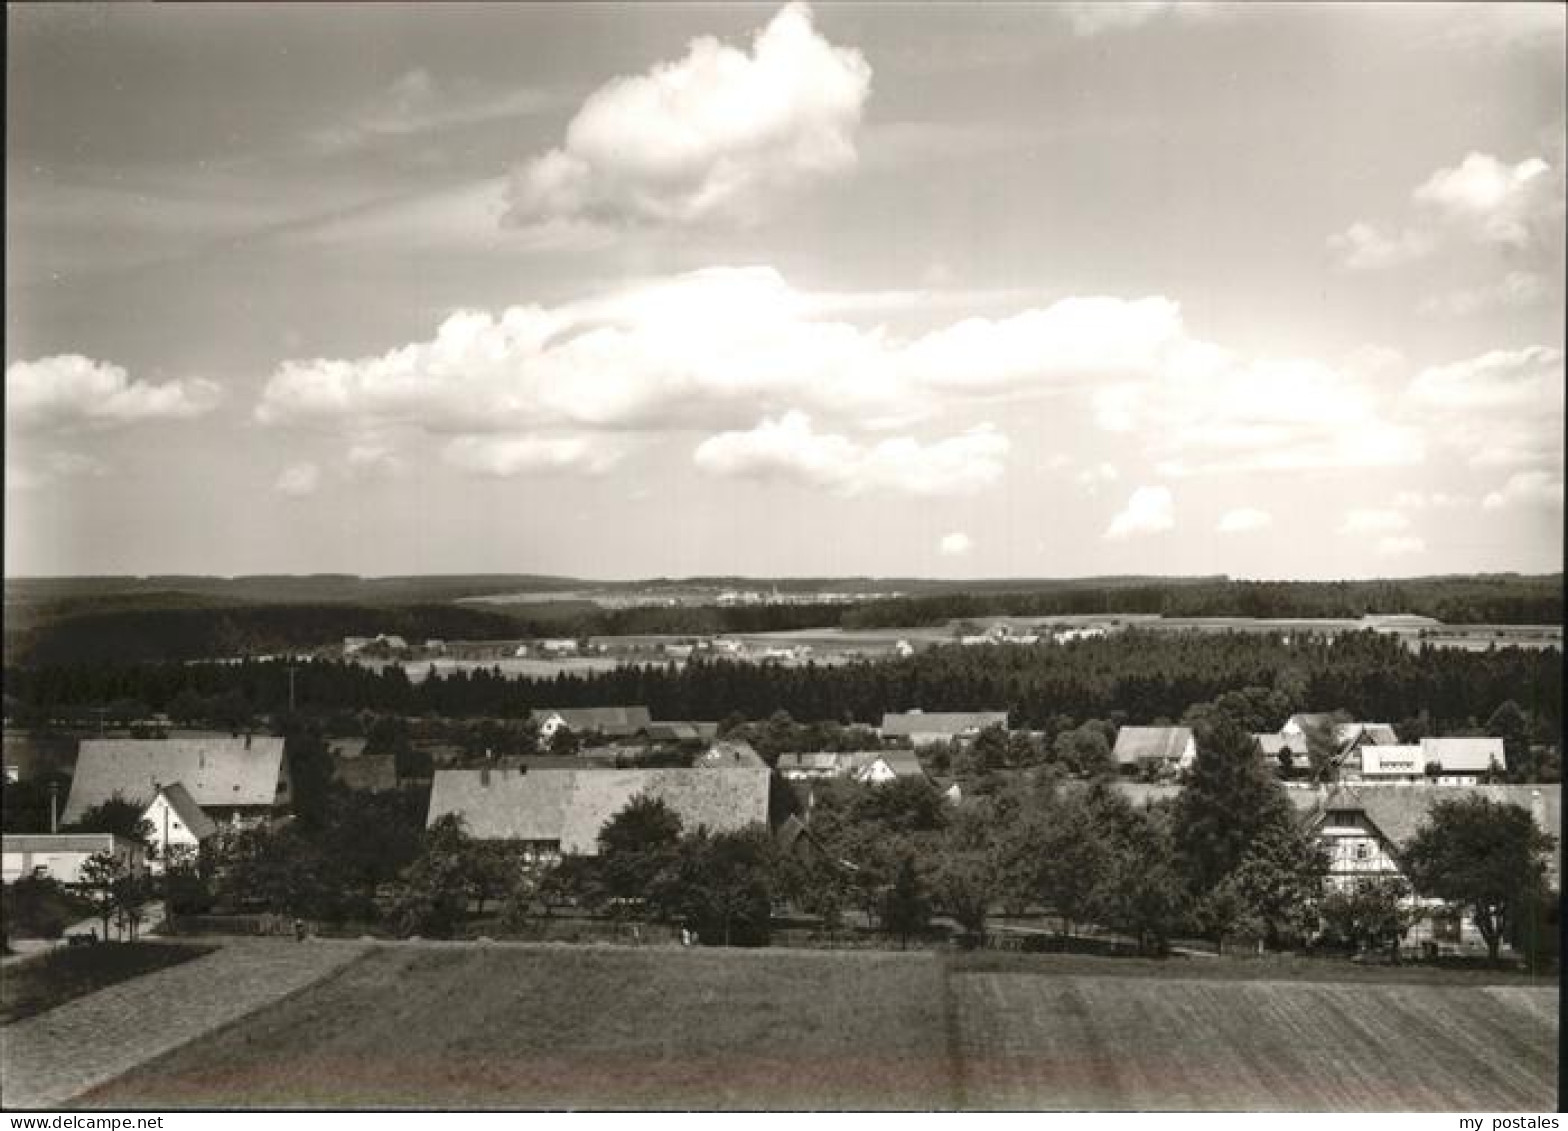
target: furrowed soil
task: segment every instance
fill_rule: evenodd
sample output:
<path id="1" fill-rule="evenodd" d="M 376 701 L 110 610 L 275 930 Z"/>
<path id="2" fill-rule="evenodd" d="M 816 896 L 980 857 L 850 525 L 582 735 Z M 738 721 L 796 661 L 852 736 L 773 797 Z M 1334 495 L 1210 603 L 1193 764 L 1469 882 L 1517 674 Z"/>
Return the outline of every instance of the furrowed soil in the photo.
<path id="1" fill-rule="evenodd" d="M 312 988 L 138 1067 L 74 1102 L 91 1108 L 326 1107 L 683 1109 L 1472 1110 L 1543 1110 L 1556 1107 L 1557 987 L 1510 978 L 1357 971 L 1333 981 L 1322 963 L 1305 972 L 1222 960 L 1184 965 L 1060 956 L 971 957 L 909 952 L 738 951 L 505 945 L 381 946 Z"/>

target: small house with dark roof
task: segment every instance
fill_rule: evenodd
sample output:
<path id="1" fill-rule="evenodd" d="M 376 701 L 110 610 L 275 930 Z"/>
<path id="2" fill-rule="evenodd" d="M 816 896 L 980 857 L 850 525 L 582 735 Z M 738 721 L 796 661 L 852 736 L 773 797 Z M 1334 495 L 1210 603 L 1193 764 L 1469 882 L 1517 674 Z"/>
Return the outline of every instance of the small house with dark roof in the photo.
<path id="1" fill-rule="evenodd" d="M 1006 711 L 934 712 L 916 710 L 907 712 L 889 712 L 884 714 L 879 732 L 882 737 L 905 737 L 916 747 L 947 741 L 970 742 L 983 730 L 992 726 L 1008 727 L 1008 715 Z"/>
<path id="2" fill-rule="evenodd" d="M 354 757 L 333 757 L 333 780 L 352 790 L 368 792 L 383 792 L 397 789 L 400 783 L 397 776 L 395 755 L 361 755 Z"/>
<path id="3" fill-rule="evenodd" d="M 652 721 L 643 729 L 650 741 L 671 742 L 711 742 L 716 738 L 719 726 L 718 722 L 676 720 L 678 721 Z"/>
<path id="4" fill-rule="evenodd" d="M 780 755 L 775 767 L 786 780 L 807 781 L 834 778 L 846 778 L 864 783 L 879 784 L 901 777 L 924 776 L 924 770 L 915 752 L 906 748 L 864 751 L 787 753 Z"/>
<path id="5" fill-rule="evenodd" d="M 623 738 L 634 737 L 647 731 L 652 724 L 649 708 L 642 706 L 611 706 L 613 707 L 569 708 L 540 707 L 532 709 L 532 717 L 537 722 L 540 741 L 548 741 L 563 728 L 577 735 L 597 734 L 607 738 Z"/>
<path id="6" fill-rule="evenodd" d="M 1113 754 L 1118 767 L 1128 770 L 1151 766 L 1168 767 L 1181 770 L 1189 769 L 1196 757 L 1197 750 L 1193 731 L 1189 727 L 1122 726 L 1118 732 Z"/>

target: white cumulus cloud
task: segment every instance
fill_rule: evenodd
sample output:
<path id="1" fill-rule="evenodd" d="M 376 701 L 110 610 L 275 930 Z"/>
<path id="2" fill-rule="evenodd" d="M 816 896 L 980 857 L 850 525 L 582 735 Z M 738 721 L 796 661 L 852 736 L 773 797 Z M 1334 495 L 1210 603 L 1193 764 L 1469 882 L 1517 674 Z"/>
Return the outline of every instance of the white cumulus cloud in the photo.
<path id="1" fill-rule="evenodd" d="M 1398 231 L 1391 232 L 1363 220 L 1328 238 L 1329 246 L 1344 266 L 1355 271 L 1391 268 L 1424 257 L 1447 243 L 1458 242 L 1508 248 L 1517 251 L 1560 245 L 1563 214 L 1562 172 L 1537 155 L 1511 164 L 1487 153 L 1471 152 L 1456 166 L 1439 169 L 1411 191 L 1414 217 Z"/>
<path id="2" fill-rule="evenodd" d="M 1486 153 L 1470 152 L 1457 167 L 1440 169 L 1414 191 L 1413 199 L 1481 242 L 1523 248 L 1544 235 L 1545 224 L 1562 210 L 1560 199 L 1555 199 L 1551 166 L 1540 157 L 1529 157 L 1512 166 Z"/>
<path id="3" fill-rule="evenodd" d="M 1150 534 L 1170 530 L 1175 526 L 1173 493 L 1165 486 L 1141 486 L 1132 493 L 1125 508 L 1112 519 L 1105 536 L 1111 539 L 1122 539 L 1135 535 Z"/>
<path id="4" fill-rule="evenodd" d="M 1370 508 L 1357 508 L 1347 511 L 1340 529 L 1341 534 L 1364 534 L 1394 532 L 1406 529 L 1409 525 L 1409 519 L 1397 510 Z"/>
<path id="5" fill-rule="evenodd" d="M 289 498 L 297 499 L 309 496 L 316 492 L 320 484 L 321 475 L 319 467 L 314 463 L 306 461 L 289 465 L 280 474 L 274 485 L 275 490 Z"/>
<path id="6" fill-rule="evenodd" d="M 5 468 L 5 485 L 7 489 L 26 491 L 38 489 L 63 479 L 102 477 L 110 470 L 102 461 L 90 455 L 72 450 L 58 449 L 22 457 L 8 450 Z"/>
<path id="7" fill-rule="evenodd" d="M 1482 504 L 1485 509 L 1501 509 L 1518 505 L 1562 508 L 1564 501 L 1564 485 L 1562 477 L 1545 471 L 1535 470 L 1516 473 L 1511 476 L 1501 488 L 1486 495 Z"/>
<path id="8" fill-rule="evenodd" d="M 6 414 L 8 428 L 26 432 L 38 432 L 110 429 L 151 421 L 192 419 L 213 410 L 221 397 L 218 385 L 203 379 L 171 380 L 160 384 L 131 378 L 123 367 L 74 354 L 11 363 L 6 370 Z"/>
<path id="9" fill-rule="evenodd" d="M 1329 247 L 1336 254 L 1343 266 L 1351 270 L 1375 270 L 1397 266 L 1423 257 L 1433 249 L 1435 242 L 1431 235 L 1421 230 L 1411 229 L 1388 233 L 1369 223 L 1356 222 L 1340 233 L 1336 233 L 1329 238 Z"/>
<path id="10" fill-rule="evenodd" d="M 1376 552 L 1382 556 L 1400 556 L 1420 553 L 1425 551 L 1426 543 L 1419 537 L 1407 535 L 1387 536 L 1379 540 L 1376 546 Z"/>
<path id="11" fill-rule="evenodd" d="M 489 436 L 469 435 L 454 438 L 443 449 L 443 458 L 451 465 L 474 474 L 502 478 L 549 472 L 583 472 L 599 474 L 611 469 L 621 458 L 621 451 L 597 438 L 584 436 Z"/>
<path id="12" fill-rule="evenodd" d="M 1110 32 L 1133 29 L 1166 16 L 1191 18 L 1212 16 L 1219 11 L 1216 5 L 1199 0 L 1060 0 L 1050 5 L 1050 11 L 1067 21 L 1077 36 L 1087 38 Z"/>
<path id="13" fill-rule="evenodd" d="M 952 532 L 942 536 L 939 542 L 939 552 L 946 556 L 963 556 L 968 554 L 973 546 L 973 541 L 968 534 L 961 532 Z"/>
<path id="14" fill-rule="evenodd" d="M 1550 298 L 1551 288 L 1547 278 L 1539 272 L 1515 269 L 1498 281 L 1477 286 L 1452 290 L 1423 300 L 1419 308 L 1422 313 L 1433 315 L 1448 315 L 1462 317 L 1491 309 L 1527 307 L 1546 302 Z"/>
<path id="15" fill-rule="evenodd" d="M 1218 533 L 1244 533 L 1257 531 L 1269 528 L 1273 522 L 1272 514 L 1255 508 L 1237 508 L 1226 511 L 1221 517 L 1216 527 Z"/>
<path id="16" fill-rule="evenodd" d="M 644 74 L 614 79 L 591 94 L 569 124 L 563 144 L 527 162 L 512 175 L 508 220 L 517 224 L 559 219 L 666 225 L 689 224 L 715 217 L 754 221 L 777 196 L 800 183 L 841 172 L 856 162 L 855 136 L 870 89 L 871 68 L 859 51 L 833 45 L 814 29 L 810 7 L 800 1 L 786 6 L 755 37 L 750 53 L 705 36 L 692 42 L 684 59 L 659 65 Z"/>
<path id="17" fill-rule="evenodd" d="M 692 454 L 696 466 L 709 474 L 764 479 L 783 479 L 848 495 L 879 491 L 929 497 L 972 494 L 995 484 L 1003 475 L 1010 444 L 1006 437 L 987 425 L 927 444 L 908 436 L 865 443 L 844 435 L 817 433 L 805 413 L 791 411 L 778 419 L 764 419 L 754 430 L 723 432 L 702 442 Z"/>
<path id="18" fill-rule="evenodd" d="M 1519 467 L 1561 464 L 1564 402 L 1564 371 L 1562 351 L 1544 345 L 1510 350 L 1494 350 L 1475 357 L 1422 369 L 1405 392 L 1403 410 L 1408 419 L 1420 421 L 1439 444 L 1457 450 L 1471 466 Z"/>
<path id="19" fill-rule="evenodd" d="M 1426 412 L 1395 418 L 1397 356 L 1356 356 L 1336 365 L 1305 358 L 1249 358 L 1188 332 L 1178 304 L 1165 297 L 1074 296 L 996 317 L 972 317 L 899 334 L 877 321 L 853 320 L 856 304 L 797 290 L 771 267 L 714 267 L 557 305 L 458 311 L 430 336 L 367 357 L 288 360 L 268 380 L 254 415 L 264 424 L 335 429 L 349 437 L 395 432 L 431 435 L 443 443 L 458 435 L 559 437 L 606 433 L 744 432 L 799 412 L 824 434 L 866 447 L 867 436 L 908 435 L 954 413 L 984 420 L 995 404 L 1055 397 L 1067 411 L 1084 410 L 1165 475 L 1390 467 L 1419 463 L 1426 453 Z M 1088 477 L 1109 479 L 1103 467 Z"/>

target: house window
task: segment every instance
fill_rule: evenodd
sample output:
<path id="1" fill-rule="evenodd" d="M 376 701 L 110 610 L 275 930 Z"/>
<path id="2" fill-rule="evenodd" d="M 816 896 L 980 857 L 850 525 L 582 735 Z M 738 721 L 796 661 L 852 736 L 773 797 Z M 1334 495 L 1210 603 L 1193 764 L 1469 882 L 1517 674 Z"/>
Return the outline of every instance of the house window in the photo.
<path id="1" fill-rule="evenodd" d="M 1371 851 L 1370 846 L 1364 843 L 1357 843 L 1354 849 L 1354 858 L 1358 861 L 1364 861 L 1370 859 L 1371 855 Z"/>

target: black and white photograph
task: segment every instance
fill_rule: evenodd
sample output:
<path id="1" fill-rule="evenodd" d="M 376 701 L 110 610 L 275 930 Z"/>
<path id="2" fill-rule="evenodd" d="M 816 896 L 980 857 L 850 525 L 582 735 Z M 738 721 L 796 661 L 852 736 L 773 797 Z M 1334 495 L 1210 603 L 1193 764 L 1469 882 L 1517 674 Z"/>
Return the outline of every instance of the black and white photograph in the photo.
<path id="1" fill-rule="evenodd" d="M 1568 4 L 1544 3 L 917 2 L 16 3 L 6 4 L 3 757 L 0 1102 L 9 1113 L 362 1112 L 1508 1113 L 1557 1127 L 1562 862 L 1565 246 Z"/>

